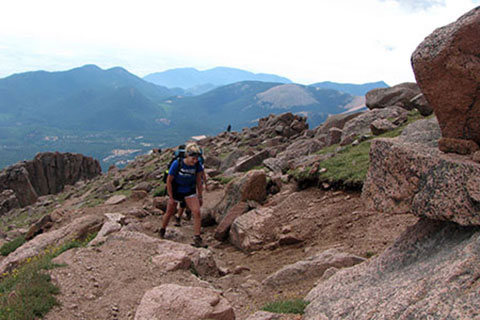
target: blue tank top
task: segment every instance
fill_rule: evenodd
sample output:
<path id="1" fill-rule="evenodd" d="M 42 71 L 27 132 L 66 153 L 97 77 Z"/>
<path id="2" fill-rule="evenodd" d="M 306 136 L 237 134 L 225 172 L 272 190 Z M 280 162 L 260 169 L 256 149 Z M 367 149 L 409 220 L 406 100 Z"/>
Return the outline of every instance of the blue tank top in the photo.
<path id="1" fill-rule="evenodd" d="M 189 166 L 182 160 L 181 166 L 179 171 L 179 161 L 177 158 L 172 164 L 169 170 L 169 175 L 172 175 L 174 177 L 173 186 L 176 192 L 183 193 L 190 193 L 196 191 L 196 173 L 205 171 L 203 167 L 198 161 L 194 166 Z"/>

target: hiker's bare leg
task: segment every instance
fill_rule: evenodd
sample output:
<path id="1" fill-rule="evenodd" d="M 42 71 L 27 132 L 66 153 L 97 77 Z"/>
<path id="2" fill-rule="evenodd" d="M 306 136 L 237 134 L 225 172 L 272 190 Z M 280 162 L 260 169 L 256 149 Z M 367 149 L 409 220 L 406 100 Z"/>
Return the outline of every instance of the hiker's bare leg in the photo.
<path id="1" fill-rule="evenodd" d="M 201 225 L 200 206 L 199 201 L 197 197 L 191 197 L 193 198 L 189 198 L 185 199 L 188 207 L 191 211 L 193 215 L 194 219 L 194 235 L 198 235 L 199 236 L 201 232 Z"/>
<path id="2" fill-rule="evenodd" d="M 185 209 L 186 208 L 181 207 L 178 209 L 178 213 L 177 216 L 179 220 L 181 220 L 183 213 Z"/>
<path id="3" fill-rule="evenodd" d="M 162 228 L 164 228 L 165 229 L 168 225 L 169 221 L 171 217 L 175 212 L 176 210 L 177 204 L 173 199 L 169 199 L 167 206 L 167 211 L 163 218 L 162 223 Z"/>

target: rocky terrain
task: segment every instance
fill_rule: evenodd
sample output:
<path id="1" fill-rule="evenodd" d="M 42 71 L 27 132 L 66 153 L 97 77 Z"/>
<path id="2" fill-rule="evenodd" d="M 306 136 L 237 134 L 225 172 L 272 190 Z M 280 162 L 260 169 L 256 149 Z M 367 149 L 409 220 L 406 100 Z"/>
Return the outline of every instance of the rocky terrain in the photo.
<path id="1" fill-rule="evenodd" d="M 62 192 L 38 197 L 36 202 L 22 208 L 13 208 L 0 217 L 4 243 L 24 234 L 29 240 L 0 260 L 0 274 L 8 278 L 24 262 L 71 239 L 82 239 L 95 235 L 87 246 L 67 250 L 53 260 L 64 267 L 47 270 L 52 281 L 61 291 L 55 296 L 60 303 L 46 314 L 45 319 L 239 319 L 257 320 L 278 319 L 479 319 L 480 285 L 479 252 L 480 152 L 476 151 L 476 139 L 470 128 L 465 128 L 463 136 L 448 134 L 452 116 L 465 117 L 459 111 L 446 118 L 435 116 L 451 105 L 461 105 L 464 95 L 449 94 L 449 106 L 436 102 L 426 92 L 434 92 L 435 78 L 451 89 L 461 76 L 455 70 L 476 70 L 480 46 L 469 46 L 468 56 L 448 64 L 455 77 L 430 77 L 426 82 L 423 73 L 430 61 L 421 48 L 438 48 L 431 60 L 443 55 L 442 51 L 455 52 L 472 28 L 479 28 L 480 10 L 475 9 L 450 26 L 438 29 L 419 46 L 412 58 L 419 85 L 408 83 L 385 89 L 374 89 L 366 95 L 367 112 L 332 116 L 321 126 L 309 130 L 305 117 L 288 113 L 260 118 L 257 126 L 237 132 L 227 132 L 198 141 L 206 156 L 205 168 L 209 178 L 202 213 L 203 238 L 210 247 L 206 249 L 191 247 L 193 221 L 184 220 L 179 228 L 170 223 L 164 240 L 157 236 L 166 205 L 161 176 L 174 150 L 158 150 L 140 157 L 123 169 L 111 167 L 107 173 L 65 186 Z M 304 314 L 277 314 L 260 310 L 269 302 L 301 298 L 309 302 Z M 469 93 L 475 102 L 478 92 Z"/>

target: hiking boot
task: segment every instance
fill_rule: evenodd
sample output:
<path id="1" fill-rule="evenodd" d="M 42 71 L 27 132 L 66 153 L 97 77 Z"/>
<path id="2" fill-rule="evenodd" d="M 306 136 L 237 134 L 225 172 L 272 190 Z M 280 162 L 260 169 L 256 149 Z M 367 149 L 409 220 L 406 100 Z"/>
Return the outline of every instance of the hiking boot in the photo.
<path id="1" fill-rule="evenodd" d="M 161 228 L 159 232 L 160 238 L 163 239 L 165 238 L 165 234 L 166 230 L 165 228 Z"/>
<path id="2" fill-rule="evenodd" d="M 194 241 L 191 245 L 198 248 L 208 248 L 208 245 L 204 243 L 201 237 L 202 236 L 194 236 Z"/>
<path id="3" fill-rule="evenodd" d="M 181 226 L 181 217 L 177 216 L 173 217 L 175 218 L 175 221 L 174 226 L 179 227 Z"/>

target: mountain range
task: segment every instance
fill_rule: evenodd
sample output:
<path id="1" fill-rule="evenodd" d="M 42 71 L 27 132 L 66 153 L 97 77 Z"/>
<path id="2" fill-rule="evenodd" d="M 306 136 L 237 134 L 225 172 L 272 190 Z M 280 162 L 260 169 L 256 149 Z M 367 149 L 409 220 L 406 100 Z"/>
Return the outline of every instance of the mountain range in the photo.
<path id="1" fill-rule="evenodd" d="M 257 119 L 273 113 L 292 112 L 308 115 L 309 123 L 312 128 L 324 121 L 328 115 L 347 111 L 346 106 L 350 107 L 355 98 L 345 90 L 341 91 L 314 86 L 295 84 L 288 79 L 272 75 L 255 75 L 267 79 L 273 79 L 281 82 L 252 81 L 247 79 L 218 87 L 200 95 L 186 95 L 184 88 L 170 88 L 154 84 L 134 75 L 119 67 L 104 70 L 94 65 L 88 65 L 71 70 L 58 72 L 35 71 L 17 74 L 0 79 L 0 168 L 20 160 L 31 159 L 39 151 L 70 151 L 82 153 L 100 159 L 105 170 L 110 164 L 129 159 L 138 154 L 147 152 L 155 147 L 176 145 L 195 135 L 213 135 L 223 130 L 230 124 L 234 130 L 254 125 Z M 242 74 L 242 70 L 216 67 L 208 80 L 218 85 L 225 81 L 233 81 Z M 252 73 L 243 71 L 246 76 Z"/>
<path id="2" fill-rule="evenodd" d="M 286 78 L 270 74 L 257 74 L 240 69 L 224 67 L 217 67 L 208 70 L 200 71 L 194 68 L 180 68 L 167 70 L 162 72 L 158 72 L 146 75 L 143 79 L 152 83 L 169 88 L 179 88 L 184 89 L 186 94 L 197 95 L 211 90 L 217 87 L 243 81 L 257 81 L 283 83 L 292 83 L 292 81 Z"/>

